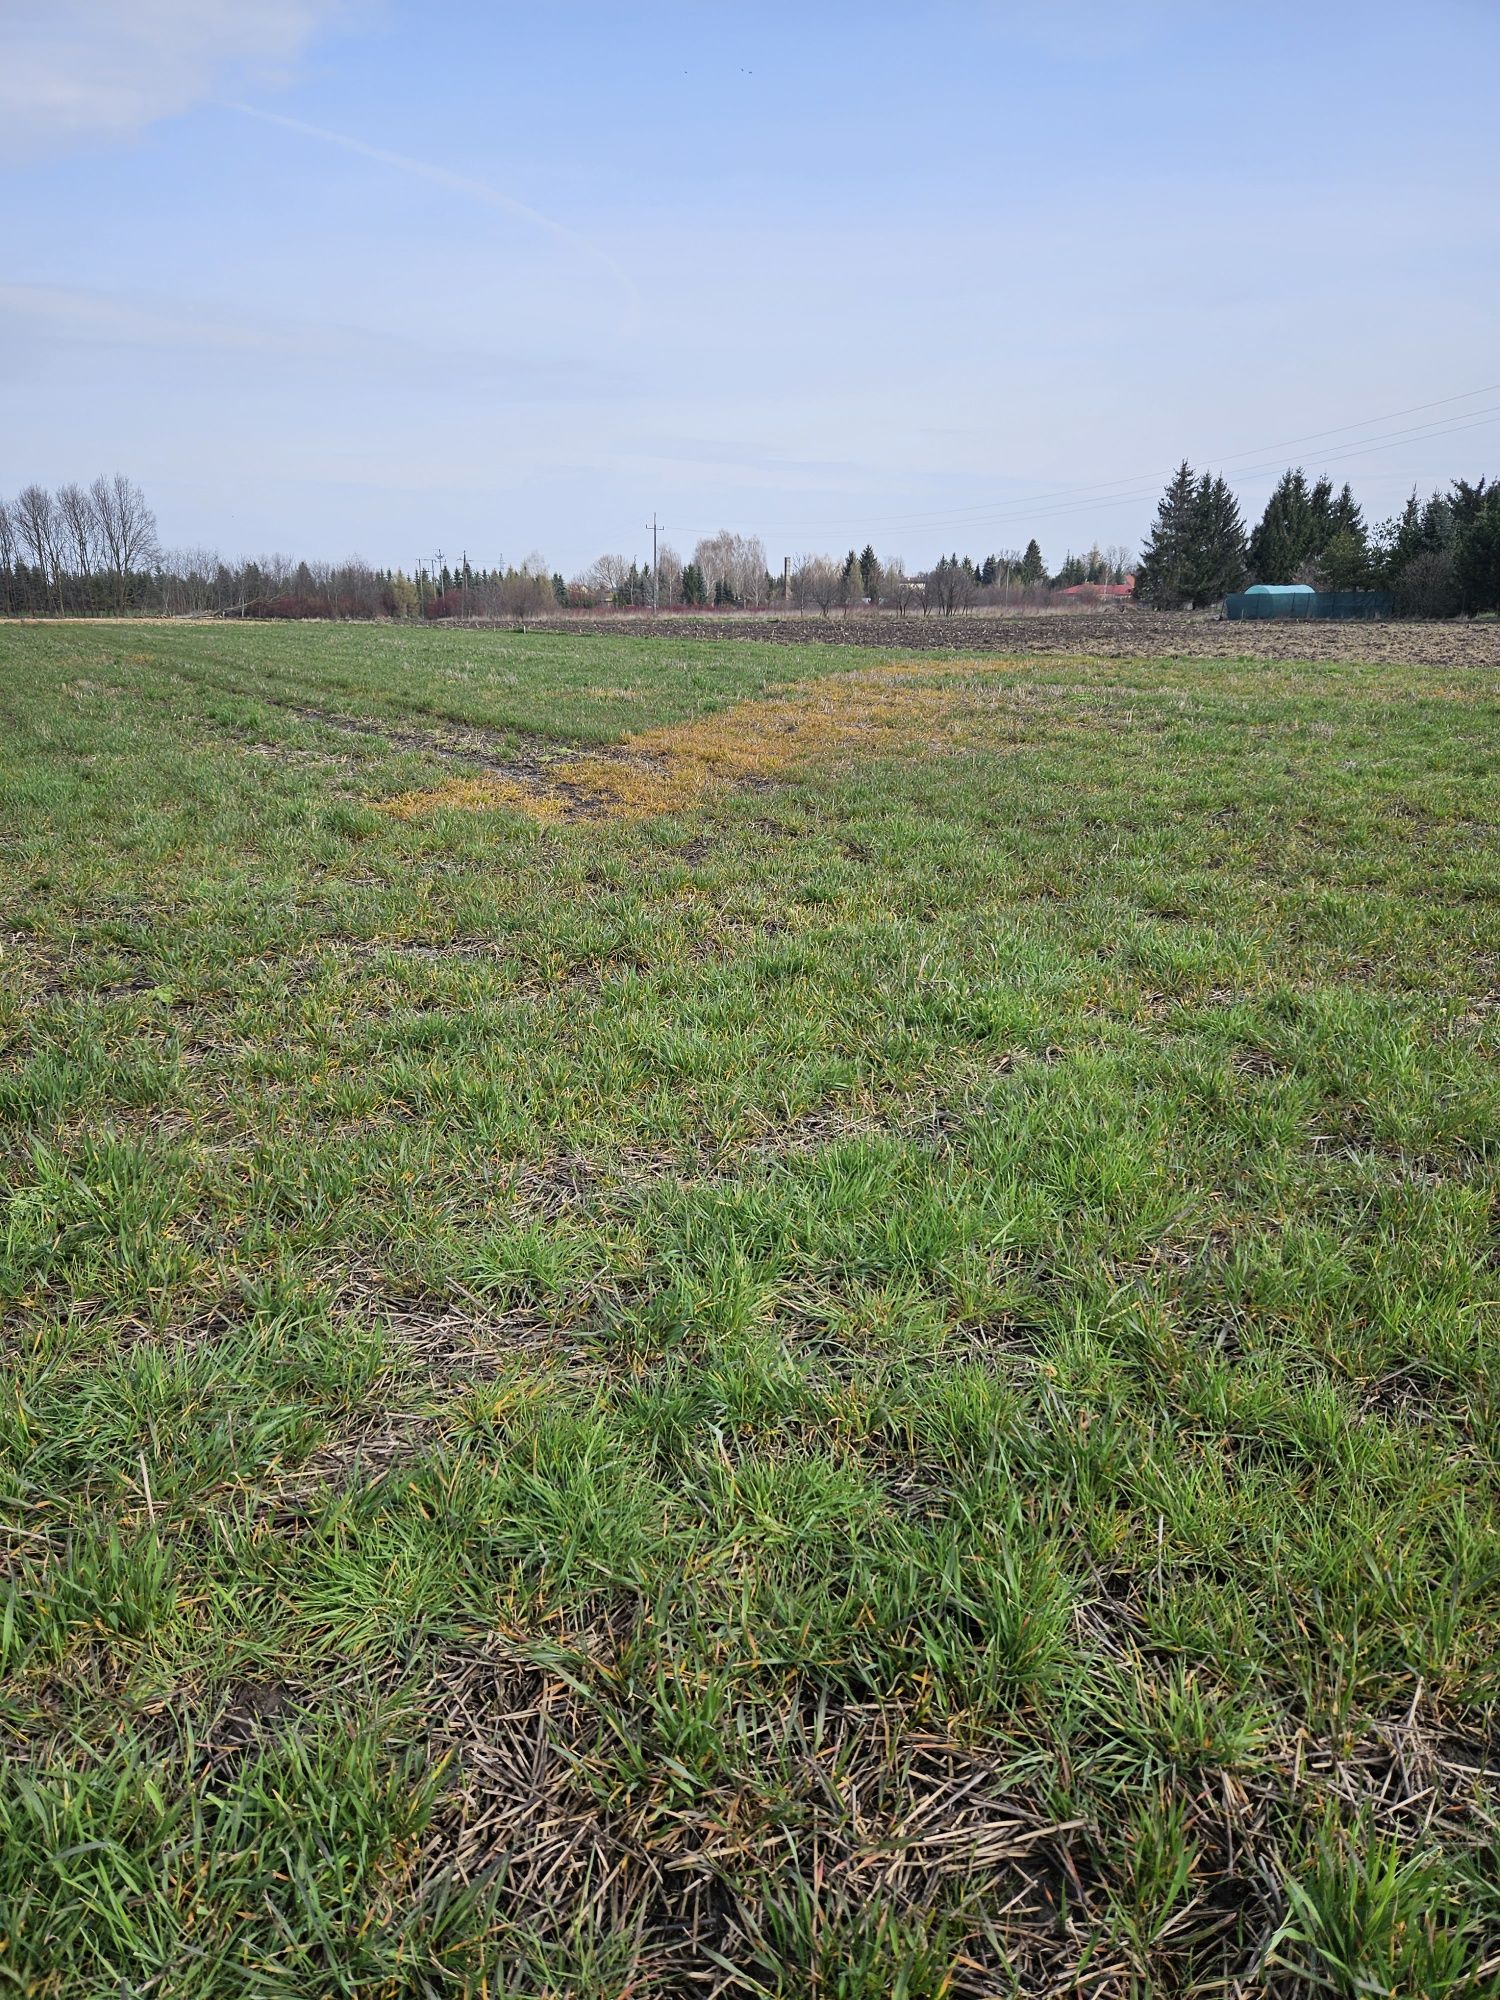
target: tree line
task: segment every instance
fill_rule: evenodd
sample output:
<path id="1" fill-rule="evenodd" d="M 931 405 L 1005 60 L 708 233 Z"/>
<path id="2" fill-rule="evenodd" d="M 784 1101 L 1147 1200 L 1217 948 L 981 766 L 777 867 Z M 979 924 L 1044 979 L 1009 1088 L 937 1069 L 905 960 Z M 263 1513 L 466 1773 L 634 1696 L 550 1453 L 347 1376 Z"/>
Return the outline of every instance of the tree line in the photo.
<path id="1" fill-rule="evenodd" d="M 1135 574 L 1134 595 L 1155 610 L 1208 606 L 1253 583 L 1306 584 L 1327 591 L 1378 591 L 1388 594 L 1397 615 L 1440 618 L 1500 611 L 1500 481 L 1454 479 L 1446 493 L 1435 492 L 1422 502 L 1414 491 L 1399 513 L 1371 528 L 1347 481 L 1337 493 L 1327 476 L 1311 482 L 1301 467 L 1288 469 L 1278 481 L 1257 524 L 1247 532 L 1237 500 L 1222 476 L 1196 472 L 1184 460 L 1162 496 Z"/>
<path id="2" fill-rule="evenodd" d="M 406 619 L 526 622 L 565 609 L 779 609 L 827 615 L 874 605 L 948 615 L 973 606 L 1045 602 L 1052 589 L 1124 582 L 1129 555 L 1123 547 L 1068 556 L 1056 575 L 1049 575 L 1038 544 L 978 559 L 951 553 L 927 571 L 909 574 L 902 558 L 878 559 L 872 546 L 845 556 L 803 555 L 774 574 L 761 539 L 727 530 L 698 541 L 687 561 L 665 543 L 655 563 L 606 554 L 568 580 L 536 553 L 519 563 L 471 564 L 467 558 L 380 570 L 355 556 L 334 564 L 273 554 L 230 562 L 207 548 L 163 548 L 155 516 L 139 486 L 122 474 L 52 491 L 32 483 L 0 507 L 0 616 L 79 616 L 142 614 L 257 618 Z"/>
<path id="3" fill-rule="evenodd" d="M 879 557 L 871 544 L 840 557 L 806 553 L 773 572 L 760 538 L 727 531 L 699 540 L 687 561 L 665 543 L 655 561 L 606 554 L 568 580 L 536 553 L 517 563 L 434 562 L 379 570 L 355 556 L 335 565 L 276 554 L 229 562 L 212 550 L 162 547 L 154 514 L 139 486 L 121 473 L 51 491 L 33 483 L 0 504 L 0 615 L 102 616 L 141 613 L 258 618 L 409 619 L 525 622 L 568 609 L 769 609 L 828 617 L 874 607 L 946 618 L 968 609 L 1044 606 L 1060 591 L 1125 593 L 1153 609 L 1202 608 L 1256 581 L 1387 592 L 1399 616 L 1444 617 L 1500 610 L 1500 482 L 1459 480 L 1370 529 L 1350 487 L 1291 468 L 1281 476 L 1254 528 L 1247 530 L 1236 497 L 1221 474 L 1197 473 L 1185 460 L 1168 484 L 1138 560 L 1123 545 L 1072 554 L 1050 572 L 1037 542 L 976 558 L 953 551 L 925 570 L 910 572 L 901 556 Z"/>

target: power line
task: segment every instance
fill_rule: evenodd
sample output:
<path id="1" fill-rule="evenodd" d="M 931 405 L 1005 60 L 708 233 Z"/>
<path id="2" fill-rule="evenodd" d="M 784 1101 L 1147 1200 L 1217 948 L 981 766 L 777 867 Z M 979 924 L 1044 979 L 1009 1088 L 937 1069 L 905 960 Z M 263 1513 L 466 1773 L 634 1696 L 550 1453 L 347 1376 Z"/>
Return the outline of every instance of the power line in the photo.
<path id="1" fill-rule="evenodd" d="M 1139 486 L 1144 480 L 1160 481 L 1160 471 L 1051 489 L 999 505 L 983 502 L 956 508 L 881 517 L 861 517 L 864 527 L 983 524 L 988 521 L 1028 517 L 1040 518 L 1075 511 L 1077 507 L 1054 508 L 1050 503 L 1075 499 L 1080 507 L 1086 504 L 1119 504 L 1156 496 L 1155 485 L 1149 494 L 1115 493 L 1115 488 Z M 1235 453 L 1201 455 L 1205 462 L 1220 468 L 1235 467 L 1242 478 L 1267 469 L 1260 465 L 1239 465 L 1238 460 L 1255 459 L 1327 437 L 1339 436 L 1427 409 L 1443 408 L 1500 391 L 1500 382 L 1395 411 Z M 1494 421 L 1494 412 L 1460 415 L 1457 420 L 1433 419 L 1424 424 L 1381 435 L 1322 455 L 1325 463 L 1421 435 L 1443 436 Z M 855 516 L 849 514 L 837 521 L 762 524 L 765 529 L 779 534 L 842 531 Z M 714 532 L 710 530 L 683 529 L 683 533 Z"/>
<path id="2" fill-rule="evenodd" d="M 1150 501 L 1159 497 L 1159 486 L 1126 493 L 1097 493 L 1092 496 L 1046 506 L 1023 503 L 1004 513 L 985 514 L 981 522 L 949 522 L 950 526 L 971 526 L 994 520 L 1018 519 L 1040 521 L 1065 518 L 1088 507 L 1105 507 Z M 1480 428 L 1500 421 L 1500 407 L 1476 418 L 1433 428 L 1399 432 L 1321 455 L 1320 467 L 1385 449 L 1392 443 L 1404 441 L 1423 442 Z M 1254 477 L 1284 469 L 1280 458 L 1236 469 L 1238 478 Z"/>
<path id="3" fill-rule="evenodd" d="M 1471 420 L 1466 419 L 1432 428 L 1417 427 L 1323 454 L 1319 464 L 1324 466 L 1384 449 L 1391 443 L 1411 440 L 1422 442 L 1485 427 L 1500 421 L 1500 406 Z M 1040 519 L 1060 518 L 1089 505 L 1108 506 L 1158 498 L 1157 488 L 1129 494 L 1111 495 L 1060 506 L 1039 509 L 1023 506 L 1014 510 L 1014 518 Z M 1238 469 L 1238 477 L 1252 477 L 1282 469 L 1282 460 L 1276 459 Z"/>

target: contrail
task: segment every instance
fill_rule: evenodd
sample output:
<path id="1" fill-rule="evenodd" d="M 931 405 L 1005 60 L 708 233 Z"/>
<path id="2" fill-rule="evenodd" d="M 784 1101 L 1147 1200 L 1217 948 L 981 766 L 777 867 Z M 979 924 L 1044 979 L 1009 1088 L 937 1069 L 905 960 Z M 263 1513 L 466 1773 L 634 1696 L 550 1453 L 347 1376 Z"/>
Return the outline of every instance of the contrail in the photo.
<path id="1" fill-rule="evenodd" d="M 239 103 L 231 103 L 226 107 L 243 115 L 349 151 L 460 194 L 542 230 L 601 265 L 621 287 L 629 307 L 621 331 L 628 334 L 637 331 L 642 307 L 640 292 L 628 272 L 609 253 L 567 225 L 493 187 L 434 164 L 367 143 L 362 140 L 291 117 Z"/>

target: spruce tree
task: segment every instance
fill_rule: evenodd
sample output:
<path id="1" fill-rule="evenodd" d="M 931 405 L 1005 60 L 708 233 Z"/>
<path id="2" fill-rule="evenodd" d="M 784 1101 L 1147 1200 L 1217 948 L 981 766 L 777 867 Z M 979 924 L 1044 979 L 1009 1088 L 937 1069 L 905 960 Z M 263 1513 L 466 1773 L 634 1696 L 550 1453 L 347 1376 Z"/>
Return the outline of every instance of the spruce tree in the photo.
<path id="1" fill-rule="evenodd" d="M 1203 472 L 1196 489 L 1188 540 L 1187 563 L 1184 586 L 1195 609 L 1212 604 L 1243 587 L 1246 571 L 1246 539 L 1237 499 L 1223 477 Z"/>
<path id="2" fill-rule="evenodd" d="M 1473 523 L 1486 509 L 1495 505 L 1496 495 L 1500 490 L 1500 483 L 1481 477 L 1475 485 L 1463 479 L 1455 479 L 1451 484 L 1448 502 L 1460 531 Z"/>
<path id="3" fill-rule="evenodd" d="M 1424 551 L 1436 553 L 1452 549 L 1458 530 L 1458 520 L 1452 501 L 1441 494 L 1433 493 L 1423 507 L 1421 514 L 1421 538 Z"/>
<path id="4" fill-rule="evenodd" d="M 1170 610 L 1181 607 L 1191 588 L 1191 555 L 1200 484 L 1185 459 L 1168 485 L 1158 505 L 1156 520 L 1147 538 L 1136 573 L 1135 597 L 1152 608 Z"/>
<path id="5" fill-rule="evenodd" d="M 1485 482 L 1481 480 L 1477 504 L 1460 530 L 1455 550 L 1455 575 L 1465 610 L 1471 613 L 1500 610 L 1500 487 L 1491 486 L 1486 499 L 1483 494 Z"/>
<path id="6" fill-rule="evenodd" d="M 1374 535 L 1374 561 L 1376 573 L 1385 587 L 1391 588 L 1406 566 L 1421 550 L 1421 509 L 1414 489 L 1399 515 L 1390 518 L 1378 525 Z"/>
<path id="7" fill-rule="evenodd" d="M 1258 582 L 1281 584 L 1294 582 L 1296 570 L 1311 554 L 1315 533 L 1310 492 L 1301 467 L 1285 472 L 1267 502 L 1264 512 L 1251 536 L 1249 546 L 1249 565 Z"/>
<path id="8" fill-rule="evenodd" d="M 1019 576 L 1024 585 L 1033 586 L 1044 580 L 1046 573 L 1045 564 L 1037 540 L 1033 538 L 1028 541 L 1019 569 Z"/>
<path id="9" fill-rule="evenodd" d="M 1335 530 L 1333 517 L 1335 505 L 1331 480 L 1325 474 L 1311 488 L 1309 499 L 1312 521 L 1312 547 L 1303 561 L 1320 554 Z"/>
<path id="10" fill-rule="evenodd" d="M 1328 514 L 1328 532 L 1318 556 L 1318 581 L 1324 587 L 1334 590 L 1350 590 L 1369 586 L 1371 568 L 1369 542 L 1362 509 L 1354 498 L 1347 481 L 1331 503 Z"/>
<path id="11" fill-rule="evenodd" d="M 1333 503 L 1330 514 L 1331 539 L 1333 535 L 1349 534 L 1357 538 L 1362 546 L 1367 543 L 1367 533 L 1362 509 L 1355 500 L 1350 485 L 1346 482 Z"/>
<path id="12" fill-rule="evenodd" d="M 1341 529 L 1333 534 L 1322 551 L 1318 561 L 1318 582 L 1321 587 L 1334 591 L 1354 590 L 1363 586 L 1368 580 L 1368 553 L 1363 537 L 1348 529 Z"/>

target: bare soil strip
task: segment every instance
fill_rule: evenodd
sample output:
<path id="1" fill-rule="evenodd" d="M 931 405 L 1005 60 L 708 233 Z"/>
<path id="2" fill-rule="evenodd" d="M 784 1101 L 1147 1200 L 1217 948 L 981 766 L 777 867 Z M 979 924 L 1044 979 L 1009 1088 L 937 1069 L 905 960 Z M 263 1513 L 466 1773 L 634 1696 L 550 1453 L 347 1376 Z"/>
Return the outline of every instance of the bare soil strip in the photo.
<path id="1" fill-rule="evenodd" d="M 526 626 L 533 631 L 658 636 L 666 641 L 741 640 L 764 644 L 862 646 L 903 653 L 923 652 L 1087 655 L 1092 658 L 1152 658 L 1173 657 L 1360 662 L 1442 666 L 1500 666 L 1500 621 L 1228 621 L 1214 615 L 1117 610 L 1001 614 L 976 610 L 951 617 L 867 613 L 854 618 L 722 612 L 700 616 L 633 614 L 559 617 Z"/>

